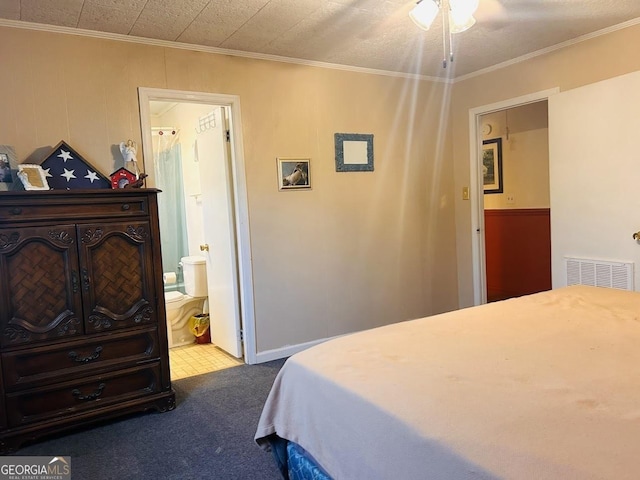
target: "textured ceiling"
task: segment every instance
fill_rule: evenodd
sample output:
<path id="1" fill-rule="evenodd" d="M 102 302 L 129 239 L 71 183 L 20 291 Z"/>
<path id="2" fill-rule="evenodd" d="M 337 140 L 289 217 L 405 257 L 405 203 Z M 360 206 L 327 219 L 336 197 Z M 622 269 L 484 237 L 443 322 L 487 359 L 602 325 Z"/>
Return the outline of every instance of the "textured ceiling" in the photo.
<path id="1" fill-rule="evenodd" d="M 416 2 L 404 0 L 0 0 L 0 18 L 170 41 L 313 61 L 438 77 L 458 77 L 600 30 L 640 18 L 640 0 L 480 0 L 476 26 L 466 32 L 454 36 L 455 60 L 446 70 L 442 68 L 442 22 L 438 18 L 428 33 L 418 29 L 406 15 Z"/>

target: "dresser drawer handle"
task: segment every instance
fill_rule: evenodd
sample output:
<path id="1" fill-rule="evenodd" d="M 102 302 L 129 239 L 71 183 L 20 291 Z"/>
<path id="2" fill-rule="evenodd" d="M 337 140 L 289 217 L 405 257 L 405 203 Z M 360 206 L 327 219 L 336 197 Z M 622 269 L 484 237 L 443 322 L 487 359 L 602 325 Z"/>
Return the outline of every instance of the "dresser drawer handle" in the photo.
<path id="1" fill-rule="evenodd" d="M 121 207 L 122 210 L 124 211 L 128 211 L 130 209 L 130 205 L 128 204 L 123 204 Z"/>
<path id="2" fill-rule="evenodd" d="M 11 215 L 20 215 L 22 212 L 22 208 L 16 207 L 14 207 L 9 210 Z"/>
<path id="3" fill-rule="evenodd" d="M 78 274 L 76 271 L 72 271 L 72 287 L 73 293 L 78 293 L 79 289 L 79 285 Z"/>
<path id="4" fill-rule="evenodd" d="M 84 357 L 79 357 L 77 353 L 74 351 L 69 352 L 68 355 L 74 362 L 83 363 L 87 363 L 91 361 L 95 360 L 99 358 L 103 349 L 102 345 L 95 348 L 94 353 L 88 356 Z"/>
<path id="5" fill-rule="evenodd" d="M 104 389 L 106 385 L 104 383 L 100 383 L 97 388 L 95 392 L 87 395 L 83 395 L 78 389 L 74 389 L 71 393 L 77 400 L 83 401 L 87 401 L 94 400 L 102 394 Z"/>
<path id="6" fill-rule="evenodd" d="M 90 282 L 88 270 L 86 268 L 82 268 L 81 272 L 82 278 L 82 282 L 83 288 L 85 292 L 88 292 L 90 288 Z"/>

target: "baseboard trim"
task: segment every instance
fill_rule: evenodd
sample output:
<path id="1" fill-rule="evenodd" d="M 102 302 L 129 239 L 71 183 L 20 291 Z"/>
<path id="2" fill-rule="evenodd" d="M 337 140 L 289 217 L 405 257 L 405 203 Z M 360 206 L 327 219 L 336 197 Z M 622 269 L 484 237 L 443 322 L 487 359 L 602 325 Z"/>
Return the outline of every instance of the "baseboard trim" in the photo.
<path id="1" fill-rule="evenodd" d="M 256 363 L 262 363 L 270 361 L 288 357 L 294 354 L 331 339 L 329 338 L 324 338 L 322 339 L 316 340 L 309 342 L 294 345 L 290 345 L 276 349 L 264 351 L 265 352 L 258 352 L 255 357 Z"/>

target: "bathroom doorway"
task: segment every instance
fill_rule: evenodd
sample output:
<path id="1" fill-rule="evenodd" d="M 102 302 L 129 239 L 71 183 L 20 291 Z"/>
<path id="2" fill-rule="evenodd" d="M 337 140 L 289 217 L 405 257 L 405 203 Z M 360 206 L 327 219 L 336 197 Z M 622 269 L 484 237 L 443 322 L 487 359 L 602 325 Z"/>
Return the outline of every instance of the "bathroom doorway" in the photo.
<path id="1" fill-rule="evenodd" d="M 163 190 L 158 199 L 161 218 L 161 231 L 164 272 L 175 279 L 167 284 L 167 290 L 180 289 L 183 281 L 180 259 L 185 256 L 200 256 L 206 258 L 211 343 L 223 350 L 230 359 L 239 358 L 248 363 L 255 363 L 255 343 L 253 325 L 253 290 L 251 274 L 246 188 L 241 136 L 239 99 L 235 96 L 140 88 L 139 93 L 144 159 L 148 187 L 157 187 Z"/>

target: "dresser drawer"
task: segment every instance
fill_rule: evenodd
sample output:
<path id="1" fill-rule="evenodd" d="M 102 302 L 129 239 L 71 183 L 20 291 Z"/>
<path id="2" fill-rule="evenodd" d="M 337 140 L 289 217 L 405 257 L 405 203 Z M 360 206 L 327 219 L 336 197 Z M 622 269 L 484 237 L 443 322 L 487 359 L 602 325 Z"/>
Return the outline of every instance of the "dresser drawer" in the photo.
<path id="1" fill-rule="evenodd" d="M 16 393 L 11 393 L 6 396 L 6 404 L 7 418 L 9 427 L 17 427 L 31 423 L 45 420 L 78 414 L 88 410 L 95 410 L 115 404 L 123 404 L 127 401 L 160 392 L 160 366 L 157 362 L 149 365 L 126 369 L 82 379 L 51 385 L 46 387 L 30 389 Z"/>
<path id="2" fill-rule="evenodd" d="M 71 341 L 67 343 L 15 351 L 2 354 L 2 362 L 5 390 L 10 391 L 57 382 L 63 379 L 89 375 L 98 370 L 137 364 L 158 359 L 160 357 L 156 328 L 133 333 L 129 332 L 101 336 L 88 340 Z"/>
<path id="3" fill-rule="evenodd" d="M 52 220 L 57 222 L 89 217 L 93 219 L 147 215 L 149 211 L 148 201 L 146 197 L 131 197 L 113 196 L 113 198 L 105 197 L 90 197 L 84 204 L 64 198 L 51 197 L 47 198 L 33 198 L 27 203 L 22 201 L 8 200 L 0 205 L 0 221 L 11 222 L 34 220 Z"/>

